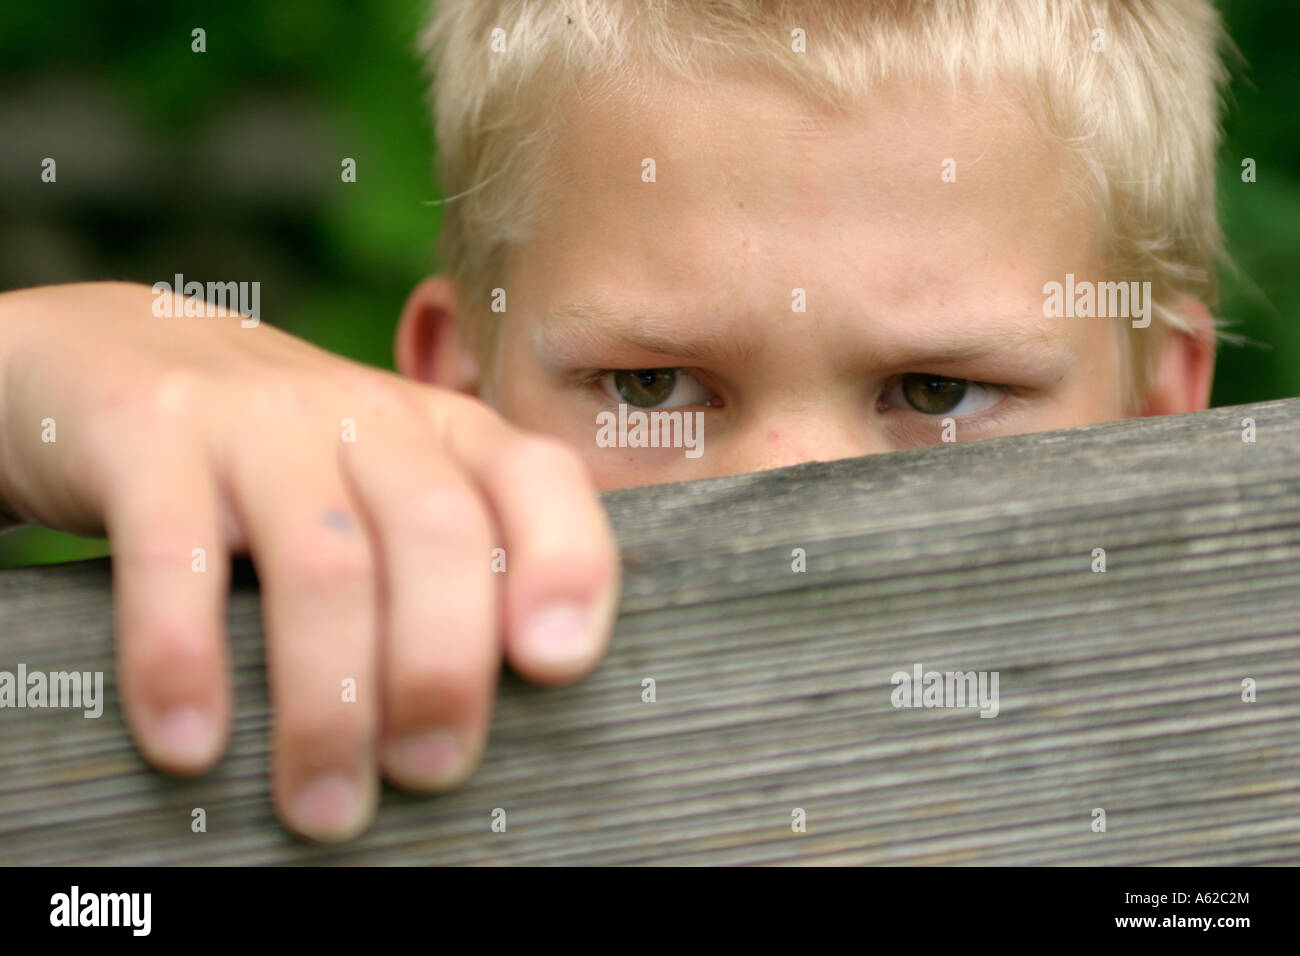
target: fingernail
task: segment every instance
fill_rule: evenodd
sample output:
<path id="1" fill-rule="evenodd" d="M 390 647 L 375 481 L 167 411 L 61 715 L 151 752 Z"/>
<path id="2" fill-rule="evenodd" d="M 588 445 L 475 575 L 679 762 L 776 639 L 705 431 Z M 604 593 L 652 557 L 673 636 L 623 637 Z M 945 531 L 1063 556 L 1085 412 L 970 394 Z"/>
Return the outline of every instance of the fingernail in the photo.
<path id="1" fill-rule="evenodd" d="M 535 614 L 527 624 L 522 639 L 527 654 L 548 664 L 559 665 L 570 665 L 589 656 L 591 652 L 590 613 L 584 606 L 573 603 L 551 605 Z"/>
<path id="2" fill-rule="evenodd" d="M 304 834 L 314 839 L 328 841 L 346 839 L 364 824 L 364 820 L 359 819 L 362 808 L 360 791 L 354 781 L 342 773 L 327 773 L 311 779 L 298 789 L 292 804 L 295 824 Z"/>
<path id="3" fill-rule="evenodd" d="M 463 773 L 464 749 L 453 733 L 442 731 L 429 731 L 400 738 L 388 744 L 385 750 L 385 767 L 396 782 L 404 786 L 425 787 L 441 787 L 453 785 Z"/>
<path id="4" fill-rule="evenodd" d="M 172 761 L 189 763 L 206 756 L 213 744 L 214 724 L 205 712 L 195 707 L 178 707 L 164 713 L 155 720 L 154 743 L 160 757 Z"/>

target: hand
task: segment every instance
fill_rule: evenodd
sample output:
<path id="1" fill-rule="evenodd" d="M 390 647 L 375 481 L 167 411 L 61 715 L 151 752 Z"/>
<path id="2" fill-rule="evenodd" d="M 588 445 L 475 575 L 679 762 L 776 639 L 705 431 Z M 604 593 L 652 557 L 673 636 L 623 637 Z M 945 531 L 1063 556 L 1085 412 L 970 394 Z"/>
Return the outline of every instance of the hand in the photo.
<path id="1" fill-rule="evenodd" d="M 0 507 L 50 527 L 111 538 L 120 697 L 134 739 L 147 760 L 176 775 L 200 774 L 217 763 L 228 741 L 231 700 L 223 622 L 231 553 L 250 553 L 259 573 L 272 705 L 272 790 L 277 813 L 291 830 L 314 840 L 348 840 L 368 826 L 378 799 L 378 773 L 400 787 L 431 792 L 454 787 L 471 775 L 485 747 L 502 653 L 522 676 L 545 685 L 572 681 L 594 668 L 608 642 L 618 594 L 618 559 L 611 529 L 579 455 L 551 439 L 523 434 L 475 398 L 411 382 L 326 352 L 262 323 L 246 329 L 238 316 L 158 318 L 149 287 L 111 283 L 51 287 L 0 294 Z M 496 547 L 504 548 L 507 573 L 491 570 Z"/>

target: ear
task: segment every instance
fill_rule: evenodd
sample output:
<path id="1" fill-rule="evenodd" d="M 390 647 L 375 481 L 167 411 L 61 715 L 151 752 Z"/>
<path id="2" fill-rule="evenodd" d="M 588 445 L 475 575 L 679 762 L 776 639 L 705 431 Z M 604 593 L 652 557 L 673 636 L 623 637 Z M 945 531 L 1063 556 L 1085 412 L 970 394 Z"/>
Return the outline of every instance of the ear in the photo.
<path id="1" fill-rule="evenodd" d="M 448 277 L 437 276 L 426 279 L 415 288 L 405 303 L 395 337 L 395 358 L 398 371 L 408 378 L 476 396 L 478 392 L 478 369 L 473 350 L 462 342 L 458 329 L 458 307 L 454 283 Z"/>
<path id="2" fill-rule="evenodd" d="M 1213 321 L 1207 308 L 1199 301 L 1189 297 L 1180 302 L 1179 310 L 1191 328 L 1190 332 L 1174 329 L 1166 331 L 1152 362 L 1149 384 L 1140 402 L 1141 415 L 1150 416 L 1198 411 L 1208 408 L 1213 375 L 1216 346 Z"/>

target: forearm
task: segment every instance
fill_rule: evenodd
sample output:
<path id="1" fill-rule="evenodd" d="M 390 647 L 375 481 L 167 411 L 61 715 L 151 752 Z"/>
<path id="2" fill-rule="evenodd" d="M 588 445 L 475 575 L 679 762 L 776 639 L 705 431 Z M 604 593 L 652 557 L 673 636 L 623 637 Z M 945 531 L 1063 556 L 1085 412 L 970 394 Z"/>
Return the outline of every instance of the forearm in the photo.
<path id="1" fill-rule="evenodd" d="M 56 321 L 73 306 L 85 307 L 74 298 L 78 290 L 91 290 L 91 300 L 99 290 L 87 283 L 26 288 L 0 292 L 0 533 L 42 519 L 40 502 L 46 489 L 62 487 L 63 482 L 40 467 L 49 457 L 41 453 L 52 450 L 56 417 L 61 428 L 63 400 L 69 396 L 70 383 L 61 383 L 53 387 L 37 385 L 41 369 L 69 352 L 68 342 L 78 338 Z"/>
<path id="2" fill-rule="evenodd" d="M 10 370 L 12 359 L 14 332 L 17 321 L 15 303 L 18 292 L 7 292 L 0 295 L 0 535 L 26 523 L 12 511 L 9 489 L 12 475 L 12 462 L 10 434 L 12 426 L 10 411 L 12 407 L 9 388 Z"/>

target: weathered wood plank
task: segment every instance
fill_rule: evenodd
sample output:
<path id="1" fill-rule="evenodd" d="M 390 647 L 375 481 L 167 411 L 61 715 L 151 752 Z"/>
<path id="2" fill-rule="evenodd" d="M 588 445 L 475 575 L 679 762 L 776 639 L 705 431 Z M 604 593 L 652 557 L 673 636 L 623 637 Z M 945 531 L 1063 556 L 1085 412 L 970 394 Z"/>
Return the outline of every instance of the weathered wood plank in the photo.
<path id="1" fill-rule="evenodd" d="M 625 558 L 624 604 L 610 657 L 587 682 L 550 691 L 505 678 L 484 768 L 463 791 L 430 799 L 386 791 L 378 822 L 360 841 L 340 847 L 305 846 L 281 831 L 271 814 L 266 781 L 268 720 L 255 583 L 237 580 L 229 612 L 238 706 L 232 752 L 215 773 L 198 781 L 174 781 L 147 769 L 131 747 L 112 695 L 109 580 L 104 561 L 0 573 L 0 670 L 105 670 L 110 701 L 101 720 L 62 710 L 0 710 L 0 863 L 804 863 L 1229 864 L 1300 863 L 1300 401 L 1292 400 L 607 494 Z M 960 709 L 895 709 L 890 675 L 919 663 L 927 670 L 998 671 L 1001 713 L 989 720 Z M 208 833 L 190 832 L 191 808 L 207 809 Z M 507 809 L 508 832 L 491 832 L 491 811 Z M 1258 702 L 1242 702 L 1242 679 L 1258 681 Z M 807 811 L 807 833 L 791 832 L 793 808 Z M 1107 810 L 1107 833 L 1091 831 L 1093 808 Z M 1241 419 L 1256 419 L 1257 442 L 1242 442 Z M 806 549 L 807 573 L 792 572 L 792 549 Z M 642 703 L 642 679 L 656 680 L 657 702 Z M 1106 573 L 1092 572 L 1093 548 L 1106 549 Z"/>

